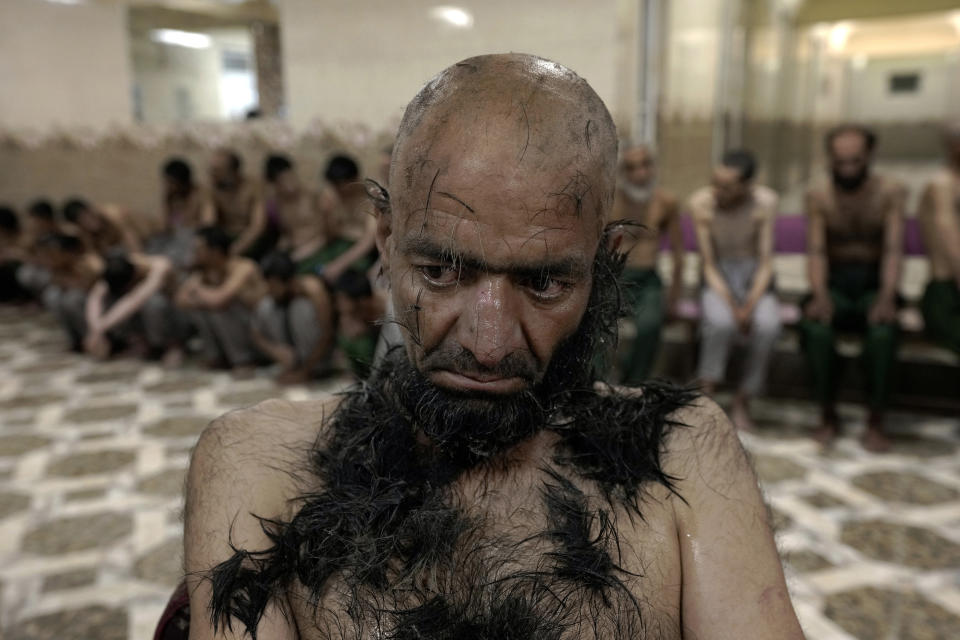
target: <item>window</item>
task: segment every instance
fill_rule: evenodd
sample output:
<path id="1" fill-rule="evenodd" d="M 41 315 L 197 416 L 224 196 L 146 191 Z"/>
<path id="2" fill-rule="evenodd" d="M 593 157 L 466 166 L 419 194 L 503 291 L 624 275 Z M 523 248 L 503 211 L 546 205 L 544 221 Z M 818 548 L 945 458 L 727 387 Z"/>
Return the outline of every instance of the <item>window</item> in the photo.
<path id="1" fill-rule="evenodd" d="M 897 94 L 918 93 L 920 90 L 921 80 L 921 76 L 919 72 L 896 72 L 889 75 L 888 92 L 891 94 Z"/>

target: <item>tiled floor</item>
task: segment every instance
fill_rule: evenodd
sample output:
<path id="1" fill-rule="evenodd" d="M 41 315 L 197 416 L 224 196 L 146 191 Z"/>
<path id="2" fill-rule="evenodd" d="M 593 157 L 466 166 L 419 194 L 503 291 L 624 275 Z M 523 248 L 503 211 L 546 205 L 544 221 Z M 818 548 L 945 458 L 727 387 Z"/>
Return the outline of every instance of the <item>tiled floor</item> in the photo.
<path id="1" fill-rule="evenodd" d="M 189 449 L 208 419 L 229 409 L 281 394 L 292 399 L 306 398 L 342 384 L 334 380 L 322 388 L 278 389 L 262 378 L 239 382 L 224 374 L 193 370 L 171 372 L 127 360 L 97 365 L 84 358 L 63 353 L 61 339 L 47 316 L 0 311 L 0 637 L 12 640 L 34 638 L 148 640 L 180 568 L 181 492 Z M 816 415 L 808 404 L 779 401 L 759 404 L 763 435 L 745 437 L 771 505 L 796 605 L 810 640 L 926 640 L 960 638 L 960 420 L 914 415 L 894 415 L 894 425 L 902 434 L 892 455 L 867 455 L 850 436 L 826 453 L 802 435 Z M 853 435 L 864 415 L 852 406 L 843 409 Z"/>

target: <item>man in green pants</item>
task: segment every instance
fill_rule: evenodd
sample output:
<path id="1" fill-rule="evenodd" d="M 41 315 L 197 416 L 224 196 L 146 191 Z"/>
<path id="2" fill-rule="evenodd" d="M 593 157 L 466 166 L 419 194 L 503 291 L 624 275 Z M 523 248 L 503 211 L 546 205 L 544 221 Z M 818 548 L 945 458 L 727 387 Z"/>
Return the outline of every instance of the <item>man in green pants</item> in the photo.
<path id="1" fill-rule="evenodd" d="M 621 380 L 626 384 L 635 385 L 644 381 L 650 373 L 659 348 L 661 331 L 665 315 L 672 313 L 682 289 L 684 250 L 677 199 L 664 189 L 655 186 L 653 153 L 645 146 L 635 146 L 624 150 L 620 163 L 620 179 L 615 195 L 613 219 L 634 223 L 622 229 L 624 243 L 621 247 L 628 255 L 623 277 L 625 291 L 632 308 L 631 316 L 636 330 L 636 336 L 632 343 L 618 355 Z M 661 235 L 668 234 L 673 258 L 672 276 L 668 293 L 664 298 L 663 285 L 656 269 Z"/>
<path id="2" fill-rule="evenodd" d="M 817 440 L 827 443 L 837 435 L 839 427 L 835 405 L 837 361 L 834 346 L 836 331 L 858 333 L 864 338 L 862 358 L 869 395 L 870 412 L 862 440 L 864 447 L 874 452 L 889 449 L 890 442 L 883 432 L 883 416 L 889 395 L 897 345 L 897 287 L 902 257 L 905 190 L 899 182 L 869 171 L 877 138 L 867 128 L 846 124 L 829 132 L 826 138 L 826 148 L 831 170 L 831 180 L 812 185 L 807 195 L 808 237 L 808 273 L 812 292 L 804 307 L 804 319 L 801 324 L 804 349 L 816 392 L 822 407 L 822 423 L 816 434 Z"/>
<path id="3" fill-rule="evenodd" d="M 944 139 L 949 165 L 940 170 L 926 188 L 920 206 L 919 215 L 931 268 L 931 279 L 926 288 L 922 302 L 922 309 L 927 333 L 936 341 L 960 355 L 960 123 L 954 123 L 945 130 Z"/>

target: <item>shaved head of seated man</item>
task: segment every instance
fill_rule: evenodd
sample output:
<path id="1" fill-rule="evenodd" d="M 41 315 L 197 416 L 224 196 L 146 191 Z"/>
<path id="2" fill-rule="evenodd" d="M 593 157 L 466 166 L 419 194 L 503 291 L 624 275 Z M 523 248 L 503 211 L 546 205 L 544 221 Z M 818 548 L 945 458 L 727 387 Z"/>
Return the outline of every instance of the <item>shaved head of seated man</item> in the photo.
<path id="1" fill-rule="evenodd" d="M 593 355 L 616 334 L 618 257 L 608 249 L 605 227 L 612 205 L 617 167 L 616 130 L 606 107 L 584 79 L 559 64 L 530 55 L 506 54 L 469 58 L 442 71 L 413 98 L 402 120 L 391 166 L 389 194 L 377 188 L 377 238 L 405 345 L 392 351 L 366 382 L 344 395 L 309 403 L 268 402 L 218 419 L 204 432 L 193 455 L 187 489 L 185 558 L 191 602 L 191 639 L 242 638 L 255 632 L 258 638 L 493 638 L 528 639 L 606 638 L 801 639 L 755 475 L 726 416 L 710 401 L 683 390 L 654 385 L 628 390 L 600 383 L 592 369 Z"/>

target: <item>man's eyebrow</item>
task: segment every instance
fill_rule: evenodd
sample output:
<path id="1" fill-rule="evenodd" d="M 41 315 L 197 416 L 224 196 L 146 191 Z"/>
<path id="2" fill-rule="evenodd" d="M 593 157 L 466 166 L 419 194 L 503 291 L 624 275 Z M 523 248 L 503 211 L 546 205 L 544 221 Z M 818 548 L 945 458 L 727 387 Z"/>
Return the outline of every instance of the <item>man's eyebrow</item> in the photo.
<path id="1" fill-rule="evenodd" d="M 470 255 L 459 250 L 443 246 L 430 239 L 420 236 L 405 239 L 401 242 L 400 251 L 406 255 L 415 255 L 439 262 L 450 262 L 460 267 L 476 271 L 494 273 L 506 273 L 523 278 L 537 278 L 547 274 L 554 277 L 564 277 L 574 279 L 586 278 L 589 274 L 589 265 L 579 258 L 573 257 L 563 257 L 532 262 L 511 262 L 503 264 L 492 264 L 483 258 Z"/>

